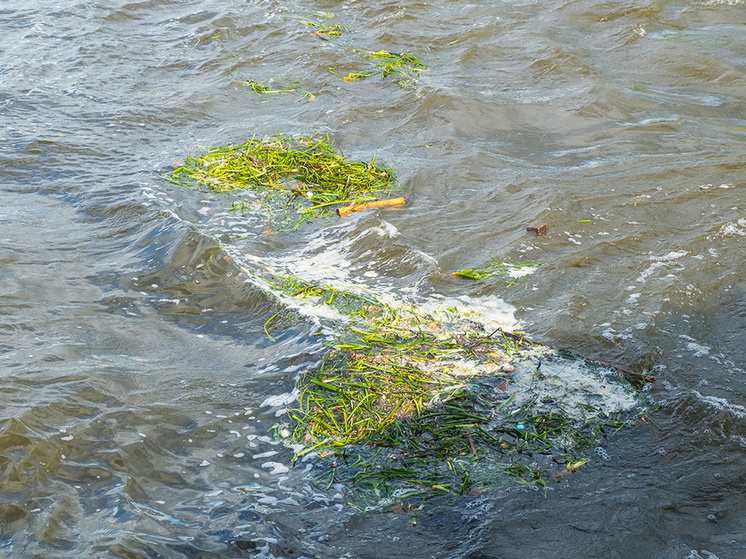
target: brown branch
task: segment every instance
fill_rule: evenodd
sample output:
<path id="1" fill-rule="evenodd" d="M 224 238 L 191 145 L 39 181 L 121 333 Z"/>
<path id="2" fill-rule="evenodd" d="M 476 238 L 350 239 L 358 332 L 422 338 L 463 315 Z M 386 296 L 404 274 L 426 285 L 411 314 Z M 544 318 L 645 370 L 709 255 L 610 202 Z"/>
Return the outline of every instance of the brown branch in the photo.
<path id="1" fill-rule="evenodd" d="M 344 217 L 352 213 L 376 208 L 387 207 L 397 207 L 405 204 L 405 199 L 401 197 L 371 202 L 349 205 L 338 209 L 337 212 L 340 217 Z"/>

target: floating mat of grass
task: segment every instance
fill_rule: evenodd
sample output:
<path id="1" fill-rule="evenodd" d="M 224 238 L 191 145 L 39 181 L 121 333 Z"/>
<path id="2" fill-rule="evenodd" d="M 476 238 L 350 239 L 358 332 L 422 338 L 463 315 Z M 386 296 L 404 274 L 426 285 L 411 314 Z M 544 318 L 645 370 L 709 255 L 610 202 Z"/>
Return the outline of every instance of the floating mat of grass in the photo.
<path id="1" fill-rule="evenodd" d="M 501 484 L 509 477 L 538 487 L 584 466 L 594 445 L 600 457 L 606 455 L 601 445 L 607 435 L 644 417 L 645 401 L 634 385 L 649 379 L 530 341 L 501 329 L 474 322 L 475 316 L 452 306 L 433 311 L 392 301 L 388 304 L 362 287 L 333 287 L 274 272 L 243 269 L 255 284 L 277 298 L 284 308 L 263 325 L 268 337 L 280 314 L 296 312 L 319 319 L 321 325 L 332 323 L 332 348 L 320 366 L 302 373 L 298 382 L 298 403 L 276 427 L 278 433 L 289 433 L 289 442 L 297 445 L 296 461 L 315 457 L 326 465 L 321 476 L 327 485 L 345 481 L 352 490 L 351 504 L 361 504 L 370 496 L 375 508 L 405 496 L 439 493 L 462 493 Z M 251 192 L 254 204 L 294 209 L 302 220 L 330 213 L 340 205 L 362 204 L 392 190 L 395 175 L 372 162 L 348 162 L 334 151 L 328 138 L 279 136 L 211 149 L 172 172 L 167 179 L 184 186 L 207 186 L 210 190 Z M 461 276 L 487 277 L 506 272 L 498 262 L 482 270 L 461 270 Z M 269 220 L 277 215 L 265 210 Z"/>
<path id="2" fill-rule="evenodd" d="M 300 80 L 296 80 L 288 82 L 281 86 L 275 88 L 272 84 L 272 79 L 267 85 L 253 80 L 236 80 L 236 83 L 249 88 L 258 95 L 275 95 L 289 93 L 295 93 L 311 100 L 315 100 L 315 95 L 302 89 Z"/>
<path id="3" fill-rule="evenodd" d="M 543 487 L 554 477 L 560 478 L 585 464 L 592 448 L 600 446 L 606 436 L 625 426 L 634 424 L 644 413 L 644 401 L 631 382 L 646 382 L 643 377 L 524 339 L 498 329 L 490 333 L 452 309 L 434 314 L 415 306 L 392 307 L 370 298 L 294 280 L 278 282 L 279 287 L 297 297 L 310 297 L 323 306 L 340 302 L 340 312 L 351 319 L 320 367 L 304 372 L 298 382 L 298 405 L 288 412 L 283 428 L 291 432 L 290 441 L 300 445 L 295 460 L 315 456 L 327 465 L 319 479 L 329 486 L 337 482 L 347 482 L 352 492 L 351 505 L 369 500 L 379 506 L 390 498 L 443 492 L 459 494 L 501 484 L 511 478 Z"/>
<path id="4" fill-rule="evenodd" d="M 200 156 L 187 158 L 185 164 L 164 177 L 169 181 L 187 187 L 207 186 L 211 191 L 222 192 L 242 190 L 260 194 L 270 191 L 281 196 L 264 196 L 261 201 L 270 200 L 275 210 L 272 215 L 285 217 L 292 209 L 300 215 L 298 223 L 332 213 L 338 206 L 370 202 L 394 190 L 395 176 L 391 170 L 376 164 L 375 159 L 370 162 L 348 162 L 343 156 L 336 153 L 328 136 L 291 136 L 279 135 L 273 138 L 252 139 L 243 144 L 209 148 Z M 248 200 L 241 208 L 250 210 L 255 201 Z"/>
<path id="5" fill-rule="evenodd" d="M 464 269 L 453 272 L 454 276 L 466 279 L 475 280 L 479 281 L 488 279 L 497 280 L 511 286 L 517 283 L 519 279 L 533 273 L 541 263 L 511 264 L 497 260 L 491 257 L 492 261 L 489 265 L 483 268 L 475 269 Z"/>
<path id="6" fill-rule="evenodd" d="M 392 53 L 384 50 L 376 51 L 362 51 L 356 49 L 354 52 L 360 53 L 366 58 L 372 59 L 376 61 L 373 68 L 359 72 L 349 74 L 342 79 L 348 82 L 352 82 L 367 78 L 380 73 L 382 77 L 393 76 L 402 87 L 409 87 L 419 76 L 424 71 L 428 69 L 427 65 L 421 62 L 415 55 L 410 52 L 402 53 Z"/>
<path id="7" fill-rule="evenodd" d="M 344 26 L 336 24 L 322 24 L 304 20 L 298 20 L 302 23 L 313 28 L 312 34 L 319 36 L 339 36 L 348 31 L 348 28 Z"/>

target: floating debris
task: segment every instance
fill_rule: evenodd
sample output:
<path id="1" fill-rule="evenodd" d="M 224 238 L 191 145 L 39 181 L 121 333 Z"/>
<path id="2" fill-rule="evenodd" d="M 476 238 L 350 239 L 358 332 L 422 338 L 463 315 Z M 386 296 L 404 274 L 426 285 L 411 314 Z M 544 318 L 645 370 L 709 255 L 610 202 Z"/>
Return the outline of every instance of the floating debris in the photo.
<path id="1" fill-rule="evenodd" d="M 387 496 L 441 493 L 462 493 L 506 483 L 507 477 L 540 487 L 578 469 L 607 435 L 642 418 L 645 406 L 633 383 L 643 383 L 649 379 L 528 340 L 501 328 L 490 331 L 451 307 L 434 313 L 416 305 L 384 304 L 373 297 L 275 275 L 273 284 L 286 293 L 318 305 L 334 306 L 346 319 L 330 344 L 332 348 L 319 367 L 303 372 L 298 381 L 298 401 L 279 428 L 291 431 L 290 443 L 302 445 L 294 460 L 314 459 L 326 465 L 319 479 L 324 483 L 348 482 L 355 501 L 384 502 Z"/>
<path id="2" fill-rule="evenodd" d="M 489 279 L 498 280 L 510 286 L 514 285 L 522 278 L 534 273 L 541 263 L 511 264 L 497 260 L 491 257 L 492 261 L 489 265 L 483 268 L 475 269 L 464 269 L 454 272 L 453 275 L 461 278 L 473 280 L 482 280 Z"/>
<path id="3" fill-rule="evenodd" d="M 534 234 L 538 236 L 542 236 L 546 234 L 548 230 L 547 223 L 539 223 L 533 224 L 525 228 L 530 233 Z"/>
<path id="4" fill-rule="evenodd" d="M 393 171 L 376 164 L 375 159 L 370 162 L 348 162 L 343 156 L 336 153 L 328 136 L 279 136 L 272 138 L 252 139 L 243 144 L 207 148 L 207 152 L 197 157 L 188 157 L 183 165 L 164 176 L 165 180 L 187 187 L 205 186 L 216 192 L 247 190 L 252 196 L 243 202 L 233 204 L 236 210 L 254 211 L 263 219 L 277 222 L 284 228 L 293 228 L 310 219 L 332 214 L 339 207 L 373 202 L 394 190 L 395 178 Z"/>
<path id="5" fill-rule="evenodd" d="M 278 88 L 274 88 L 271 84 L 272 80 L 267 85 L 251 80 L 237 80 L 234 82 L 249 88 L 255 93 L 259 95 L 266 95 L 292 93 L 298 94 L 311 100 L 315 100 L 315 95 L 302 89 L 301 88 L 301 80 L 296 80 L 286 83 Z"/>
<path id="6" fill-rule="evenodd" d="M 355 49 L 354 52 L 360 53 L 366 58 L 377 60 L 374 67 L 370 69 L 355 73 L 351 73 L 344 77 L 344 81 L 352 82 L 368 78 L 379 73 L 383 77 L 394 76 L 396 80 L 403 87 L 409 87 L 419 76 L 422 72 L 427 70 L 428 66 L 421 62 L 415 55 L 410 52 L 402 53 L 391 53 L 385 50 L 375 51 L 363 51 Z"/>
<path id="7" fill-rule="evenodd" d="M 359 204 L 355 204 L 337 209 L 337 213 L 341 218 L 352 213 L 364 211 L 375 208 L 394 207 L 398 207 L 403 205 L 406 203 L 405 198 L 401 197 Z"/>
<path id="8" fill-rule="evenodd" d="M 338 36 L 349 30 L 347 27 L 341 25 L 331 24 L 321 24 L 303 20 L 298 20 L 302 23 L 313 28 L 312 34 L 322 37 L 325 36 Z"/>

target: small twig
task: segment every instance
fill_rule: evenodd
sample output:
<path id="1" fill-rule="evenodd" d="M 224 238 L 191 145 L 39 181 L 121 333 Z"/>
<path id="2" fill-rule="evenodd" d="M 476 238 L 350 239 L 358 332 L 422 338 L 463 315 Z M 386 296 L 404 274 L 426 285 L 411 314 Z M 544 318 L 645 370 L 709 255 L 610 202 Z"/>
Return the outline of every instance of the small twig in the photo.
<path id="1" fill-rule="evenodd" d="M 473 454 L 476 458 L 479 458 L 475 445 L 471 436 L 471 434 L 467 434 L 467 435 L 471 450 Z"/>
<path id="2" fill-rule="evenodd" d="M 384 207 L 397 207 L 405 204 L 405 199 L 401 197 L 389 199 L 347 206 L 338 209 L 337 212 L 340 217 L 345 217 L 345 216 L 355 212 L 364 211 L 370 209 Z"/>

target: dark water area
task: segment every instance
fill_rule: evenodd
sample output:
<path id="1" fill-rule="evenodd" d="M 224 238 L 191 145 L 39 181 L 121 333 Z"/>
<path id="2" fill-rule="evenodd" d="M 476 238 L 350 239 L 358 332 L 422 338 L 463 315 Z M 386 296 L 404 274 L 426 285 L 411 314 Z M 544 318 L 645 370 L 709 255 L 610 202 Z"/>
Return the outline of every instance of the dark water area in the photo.
<path id="1" fill-rule="evenodd" d="M 0 11 L 0 557 L 235 558 L 466 558 L 563 557 L 725 559 L 746 557 L 746 8 L 741 0 L 612 2 L 593 1 L 497 2 L 244 1 L 43 2 L 6 0 Z M 388 510 L 361 514 L 346 504 L 343 486 L 314 487 L 312 460 L 292 466 L 293 450 L 278 443 L 271 428 L 289 403 L 298 372 L 317 363 L 325 350 L 312 317 L 295 316 L 269 338 L 264 328 L 278 303 L 246 279 L 246 269 L 260 265 L 318 278 L 352 282 L 411 303 L 459 297 L 473 306 L 504 304 L 529 336 L 657 378 L 646 394 L 659 406 L 652 421 L 618 432 L 604 444 L 609 460 L 593 457 L 585 467 L 540 491 L 515 484 L 467 496 L 432 497 L 417 511 Z M 201 148 L 276 134 L 326 134 L 350 160 L 379 160 L 395 170 L 407 205 L 402 210 L 368 212 L 275 235 L 262 234 L 264 226 L 230 211 L 232 197 L 170 185 L 159 175 Z M 415 52 L 430 68 L 407 88 L 382 75 L 349 84 L 340 78 L 368 64 L 354 49 Z M 491 258 L 542 265 L 516 286 L 456 280 L 450 272 L 487 265 Z M 299 81 L 314 100 L 293 93 L 260 97 L 240 82 Z M 338 37 L 318 36 L 302 20 L 349 27 Z M 549 234 L 536 238 L 524 230 L 532 222 L 547 222 Z"/>

